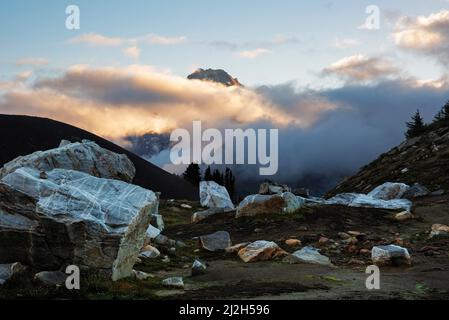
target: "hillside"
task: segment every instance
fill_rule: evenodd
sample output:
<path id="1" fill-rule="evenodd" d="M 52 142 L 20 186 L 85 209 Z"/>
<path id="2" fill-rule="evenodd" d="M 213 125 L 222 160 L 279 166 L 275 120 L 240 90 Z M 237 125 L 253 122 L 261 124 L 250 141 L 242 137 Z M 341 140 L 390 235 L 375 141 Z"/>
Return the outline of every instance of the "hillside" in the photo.
<path id="1" fill-rule="evenodd" d="M 419 183 L 423 185 L 433 192 L 444 190 L 449 190 L 449 180 L 448 176 L 449 168 L 449 125 L 447 124 L 433 124 L 421 136 L 409 139 L 405 141 L 398 146 L 379 156 L 376 160 L 361 168 L 359 172 L 353 176 L 349 177 L 344 180 L 335 188 L 328 192 L 326 196 L 332 196 L 339 193 L 352 192 L 359 192 L 364 193 L 368 192 L 376 186 L 388 181 L 401 182 L 409 184 Z"/>
<path id="2" fill-rule="evenodd" d="M 148 189 L 161 192 L 161 197 L 166 199 L 168 198 L 198 200 L 198 190 L 190 184 L 184 180 L 163 170 L 147 161 L 109 141 L 86 131 L 70 125 L 50 119 L 26 116 L 6 115 L 0 115 L 0 167 L 19 156 L 29 154 L 39 150 L 51 149 L 57 147 L 62 139 L 73 141 L 71 142 L 87 139 L 95 142 L 102 147 L 121 154 L 126 154 L 133 163 L 136 169 L 136 174 L 133 183 Z"/>

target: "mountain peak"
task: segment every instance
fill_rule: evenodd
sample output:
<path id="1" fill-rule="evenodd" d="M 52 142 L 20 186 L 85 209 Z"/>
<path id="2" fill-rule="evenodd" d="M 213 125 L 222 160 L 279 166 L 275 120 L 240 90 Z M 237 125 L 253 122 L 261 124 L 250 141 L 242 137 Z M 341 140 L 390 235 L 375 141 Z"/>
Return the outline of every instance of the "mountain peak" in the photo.
<path id="1" fill-rule="evenodd" d="M 234 78 L 225 71 L 221 69 L 205 69 L 199 68 L 187 77 L 189 80 L 195 79 L 205 81 L 209 81 L 222 84 L 226 86 L 243 86 L 238 80 L 237 78 Z"/>

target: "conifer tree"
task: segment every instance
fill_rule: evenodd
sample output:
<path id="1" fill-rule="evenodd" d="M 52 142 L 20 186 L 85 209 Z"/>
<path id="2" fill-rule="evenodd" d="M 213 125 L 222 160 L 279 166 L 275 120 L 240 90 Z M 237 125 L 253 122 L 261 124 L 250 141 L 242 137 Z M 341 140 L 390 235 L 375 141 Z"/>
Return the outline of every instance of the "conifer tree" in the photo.
<path id="1" fill-rule="evenodd" d="M 407 127 L 406 136 L 407 139 L 419 136 L 426 131 L 426 125 L 423 119 L 420 114 L 419 109 L 417 111 L 412 118 L 412 121 L 406 123 Z"/>
<path id="2" fill-rule="evenodd" d="M 200 181 L 201 181 L 201 176 L 200 169 L 199 165 L 195 163 L 191 163 L 186 169 L 184 173 L 183 174 L 183 178 L 193 184 L 193 185 L 198 186 Z"/>

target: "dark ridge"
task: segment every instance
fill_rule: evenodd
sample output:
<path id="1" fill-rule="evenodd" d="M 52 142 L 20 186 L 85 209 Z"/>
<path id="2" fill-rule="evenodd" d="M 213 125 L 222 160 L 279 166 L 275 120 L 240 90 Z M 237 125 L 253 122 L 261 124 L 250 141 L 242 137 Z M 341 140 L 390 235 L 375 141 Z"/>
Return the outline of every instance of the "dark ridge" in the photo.
<path id="1" fill-rule="evenodd" d="M 161 192 L 161 197 L 165 199 L 175 199 L 198 200 L 198 189 L 178 176 L 169 173 L 121 147 L 107 140 L 79 128 L 64 123 L 49 119 L 29 116 L 9 115 L 0 115 L 0 167 L 17 157 L 25 155 L 41 150 L 56 148 L 62 139 L 69 140 L 73 142 L 87 139 L 95 142 L 102 147 L 120 154 L 126 154 L 136 167 L 136 175 L 133 182 L 135 184 L 148 189 Z"/>

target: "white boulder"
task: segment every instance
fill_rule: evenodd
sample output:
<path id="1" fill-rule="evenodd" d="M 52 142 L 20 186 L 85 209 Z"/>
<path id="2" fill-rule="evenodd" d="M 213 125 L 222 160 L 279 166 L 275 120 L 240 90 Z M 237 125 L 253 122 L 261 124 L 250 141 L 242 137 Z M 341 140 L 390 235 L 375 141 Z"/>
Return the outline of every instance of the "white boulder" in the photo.
<path id="1" fill-rule="evenodd" d="M 303 248 L 294 252 L 293 254 L 288 257 L 288 261 L 292 263 L 301 263 L 316 264 L 328 266 L 332 266 L 332 264 L 329 258 L 319 253 L 319 250 L 315 248 L 310 246 L 307 246 Z"/>
<path id="2" fill-rule="evenodd" d="M 369 193 L 367 195 L 375 199 L 386 200 L 398 199 L 402 198 L 405 192 L 409 190 L 410 188 L 411 187 L 406 184 L 402 183 L 397 183 L 387 182 L 379 186 L 374 189 Z"/>
<path id="3" fill-rule="evenodd" d="M 258 214 L 269 213 L 292 213 L 299 209 L 305 202 L 302 197 L 298 197 L 289 192 L 284 192 L 286 193 L 271 195 L 261 195 L 259 194 L 246 196 L 243 201 L 238 205 L 237 210 L 236 217 L 249 216 L 254 216 Z"/>
<path id="4" fill-rule="evenodd" d="M 213 181 L 200 181 L 200 200 L 201 206 L 211 208 L 229 208 L 233 209 L 234 205 L 231 200 L 228 192 L 225 187 L 220 185 Z"/>
<path id="5" fill-rule="evenodd" d="M 392 265 L 393 266 L 407 265 L 411 265 L 411 258 L 409 253 L 407 249 L 399 246 L 390 244 L 390 245 L 377 246 L 373 247 L 371 252 L 372 262 L 377 265 L 382 266 Z"/>
<path id="6" fill-rule="evenodd" d="M 64 264 L 71 264 L 110 271 L 113 280 L 131 276 L 132 268 L 143 245 L 152 214 L 157 212 L 158 199 L 153 192 L 121 181 L 94 177 L 84 172 L 60 169 L 49 170 L 43 177 L 40 170 L 29 168 L 19 168 L 3 177 L 0 183 L 0 202 L 0 221 L 8 221 L 8 227 L 0 229 L 0 233 L 16 232 L 16 237 L 25 239 L 16 245 L 14 255 L 22 258 L 21 262 L 32 265 L 57 268 Z M 0 243 L 0 252 L 8 251 L 1 247 L 11 245 L 7 243 Z M 1 260 L 9 257 L 0 257 Z"/>
<path id="7" fill-rule="evenodd" d="M 106 149 L 102 148 L 92 141 L 84 140 L 82 142 L 68 143 L 63 141 L 60 147 L 44 151 L 38 151 L 28 155 L 19 157 L 5 164 L 0 170 L 0 179 L 22 167 L 30 167 L 43 172 L 50 171 L 57 168 L 84 172 L 96 177 L 121 180 L 127 182 L 131 182 L 135 175 L 135 168 L 133 164 L 126 155 L 115 153 Z"/>

